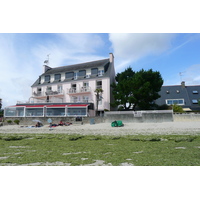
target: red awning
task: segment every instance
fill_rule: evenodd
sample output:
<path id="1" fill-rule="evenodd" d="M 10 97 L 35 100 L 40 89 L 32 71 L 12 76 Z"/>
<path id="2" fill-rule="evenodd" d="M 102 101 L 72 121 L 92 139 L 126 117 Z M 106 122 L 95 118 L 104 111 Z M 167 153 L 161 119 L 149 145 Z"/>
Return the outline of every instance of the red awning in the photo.
<path id="1" fill-rule="evenodd" d="M 78 107 L 76 108 L 81 107 L 87 107 L 89 105 L 87 104 L 70 104 L 72 105 L 67 105 L 68 108 L 75 108 Z"/>
<path id="2" fill-rule="evenodd" d="M 47 108 L 62 108 L 68 106 L 66 105 L 46 105 Z"/>
<path id="3" fill-rule="evenodd" d="M 67 104 L 69 105 L 65 104 L 49 105 L 43 105 L 37 104 L 39 105 L 22 105 L 8 106 L 11 107 L 19 107 L 34 108 L 41 108 L 45 107 L 50 108 L 62 108 L 66 107 L 71 108 L 82 108 L 87 107 L 90 105 L 88 104 Z"/>

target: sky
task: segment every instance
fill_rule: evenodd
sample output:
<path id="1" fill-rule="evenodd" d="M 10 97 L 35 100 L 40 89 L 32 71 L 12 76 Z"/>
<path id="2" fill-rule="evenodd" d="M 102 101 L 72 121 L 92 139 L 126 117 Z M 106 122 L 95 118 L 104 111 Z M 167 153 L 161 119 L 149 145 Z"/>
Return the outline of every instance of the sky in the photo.
<path id="1" fill-rule="evenodd" d="M 200 84 L 200 37 L 199 22 L 200 16 L 198 0 L 175 0 L 150 0 L 125 0 L 121 1 L 103 0 L 99 1 L 89 0 L 68 1 L 64 0 L 51 1 L 41 0 L 27 1 L 21 0 L 15 1 L 14 0 L 1 1 L 0 24 L 0 96 L 3 100 L 3 107 L 15 105 L 17 101 L 27 101 L 31 95 L 31 86 L 43 71 L 43 64 L 49 54 L 50 67 L 55 67 L 107 58 L 112 51 L 114 55 L 116 73 L 123 72 L 129 65 L 135 71 L 152 69 L 160 72 L 164 80 L 164 85 L 180 84 L 183 79 L 187 85 Z M 109 187 L 103 187 L 102 191 L 106 191 L 106 195 L 116 199 L 133 197 L 132 186 L 136 188 L 134 193 L 141 199 L 141 194 L 147 198 L 160 199 L 164 188 L 170 187 L 166 178 L 176 177 L 176 189 L 187 188 L 181 197 L 186 200 L 187 196 L 198 196 L 195 183 L 194 176 L 197 180 L 198 169 L 175 168 L 150 168 L 124 169 L 115 168 L 110 169 L 106 168 L 90 169 L 82 168 L 75 171 L 71 168 L 67 170 L 63 168 L 55 171 L 55 177 L 52 169 L 46 168 L 41 173 L 41 169 L 30 168 L 31 173 L 25 169 L 10 169 L 3 174 L 4 192 L 7 196 L 11 187 L 18 192 L 22 186 L 28 190 L 38 184 L 38 176 L 44 192 L 44 197 L 53 198 L 60 195 L 66 196 L 66 179 L 72 186 L 70 188 L 73 200 L 78 186 L 80 198 L 84 196 L 89 186 L 93 192 L 86 198 L 94 200 L 94 195 L 98 193 L 97 189 L 102 188 L 102 182 L 98 180 L 100 176 L 109 183 Z M 144 180 L 150 180 L 152 184 L 142 187 Z M 15 177 L 18 183 L 8 181 L 8 173 L 13 181 Z M 76 186 L 80 179 L 86 184 Z M 53 193 L 49 192 L 50 196 L 45 192 L 53 187 Z M 171 197 L 171 193 L 165 194 L 167 200 Z M 87 174 L 87 180 L 81 176 Z M 190 182 L 190 186 L 186 185 L 185 181 Z M 158 189 L 156 195 L 155 194 L 155 185 Z M 179 200 L 181 194 L 177 193 Z M 62 175 L 67 175 L 65 180 Z M 181 179 L 184 173 L 184 181 Z M 112 192 L 118 188 L 118 192 Z M 16 192 L 12 196 L 16 198 Z M 123 182 L 123 186 L 118 182 Z M 5 187 L 8 182 L 9 187 Z M 149 192 L 144 193 L 144 189 Z"/>
<path id="2" fill-rule="evenodd" d="M 159 71 L 164 81 L 164 85 L 176 85 L 181 83 L 181 81 L 185 81 L 187 85 L 200 85 L 200 33 L 0 33 L 0 96 L 3 102 L 3 107 L 14 105 L 19 101 L 27 101 L 31 95 L 31 86 L 43 72 L 43 65 L 45 60 L 49 57 L 49 63 L 50 67 L 57 67 L 103 59 L 109 57 L 109 53 L 113 53 L 115 60 L 115 68 L 116 74 L 124 71 L 127 67 L 131 67 L 135 71 L 153 69 L 153 71 Z"/>

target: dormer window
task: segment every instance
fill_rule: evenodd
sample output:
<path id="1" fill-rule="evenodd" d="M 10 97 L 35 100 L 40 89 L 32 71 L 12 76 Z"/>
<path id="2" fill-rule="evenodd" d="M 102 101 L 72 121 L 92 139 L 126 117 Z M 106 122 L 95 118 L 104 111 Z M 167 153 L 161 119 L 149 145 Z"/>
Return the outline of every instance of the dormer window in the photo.
<path id="1" fill-rule="evenodd" d="M 91 71 L 91 75 L 98 75 L 98 68 L 92 68 Z"/>
<path id="2" fill-rule="evenodd" d="M 54 76 L 54 80 L 58 81 L 61 80 L 61 74 L 55 74 Z"/>
<path id="3" fill-rule="evenodd" d="M 45 82 L 50 82 L 50 75 L 46 75 L 45 78 Z"/>
<path id="4" fill-rule="evenodd" d="M 67 72 L 65 75 L 66 80 L 67 79 L 71 79 L 74 78 L 74 72 Z"/>
<path id="5" fill-rule="evenodd" d="M 78 76 L 85 76 L 86 74 L 86 70 L 80 70 L 78 74 Z"/>
<path id="6" fill-rule="evenodd" d="M 178 93 L 180 93 L 180 91 L 178 90 L 175 91 Z"/>
<path id="7" fill-rule="evenodd" d="M 199 91 L 195 90 L 194 89 L 193 94 L 198 94 L 198 92 Z"/>
<path id="8" fill-rule="evenodd" d="M 166 93 L 169 94 L 170 93 L 167 89 Z"/>

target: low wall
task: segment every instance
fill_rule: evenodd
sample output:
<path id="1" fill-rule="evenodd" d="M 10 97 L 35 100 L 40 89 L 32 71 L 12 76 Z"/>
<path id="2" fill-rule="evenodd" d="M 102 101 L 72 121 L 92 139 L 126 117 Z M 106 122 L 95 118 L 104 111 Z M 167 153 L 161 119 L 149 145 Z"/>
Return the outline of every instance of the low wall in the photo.
<path id="1" fill-rule="evenodd" d="M 174 121 L 177 122 L 192 121 L 199 121 L 200 123 L 200 114 L 190 113 L 178 113 L 180 114 L 176 113 L 174 115 Z"/>
<path id="2" fill-rule="evenodd" d="M 15 124 L 14 121 L 16 119 L 20 120 L 20 125 L 34 125 L 37 123 L 32 120 L 40 120 L 44 125 L 48 124 L 47 120 L 50 118 L 52 119 L 53 123 L 57 124 L 58 123 L 62 120 L 64 122 L 70 122 L 74 124 L 80 124 L 83 122 L 84 124 L 88 124 L 92 122 L 97 123 L 110 123 L 116 120 L 120 120 L 124 123 L 151 123 L 168 122 L 172 122 L 195 121 L 199 121 L 200 123 L 200 114 L 175 114 L 170 110 L 166 110 L 164 111 L 123 111 L 105 112 L 104 117 L 84 117 L 83 116 L 82 121 L 76 121 L 75 117 L 22 117 L 4 117 L 4 120 L 3 125 L 8 125 L 7 120 L 12 120 L 12 124 Z"/>
<path id="3" fill-rule="evenodd" d="M 117 120 L 121 120 L 126 123 L 139 123 L 148 122 L 152 123 L 163 122 L 172 122 L 173 120 L 173 111 L 171 110 L 154 110 L 152 111 L 119 111 L 109 112 L 105 112 L 105 122 L 111 122 Z"/>
<path id="4" fill-rule="evenodd" d="M 47 120 L 50 118 L 51 119 L 53 124 L 57 124 L 61 121 L 65 122 L 69 122 L 73 124 L 81 124 L 82 122 L 85 123 L 91 123 L 91 121 L 95 123 L 100 123 L 105 122 L 104 118 L 102 117 L 81 117 L 82 121 L 76 121 L 76 118 L 74 117 L 4 117 L 4 120 L 3 125 L 8 125 L 7 121 L 10 120 L 13 122 L 10 124 L 15 124 L 14 121 L 16 119 L 18 119 L 20 121 L 19 125 L 35 125 L 37 122 L 33 120 L 38 120 L 42 122 L 43 125 L 47 125 L 48 124 Z"/>

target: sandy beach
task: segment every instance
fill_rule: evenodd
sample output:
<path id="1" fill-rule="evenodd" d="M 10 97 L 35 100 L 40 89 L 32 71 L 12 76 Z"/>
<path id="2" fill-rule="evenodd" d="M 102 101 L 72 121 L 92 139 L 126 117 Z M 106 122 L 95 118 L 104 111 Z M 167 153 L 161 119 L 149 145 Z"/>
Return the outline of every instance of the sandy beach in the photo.
<path id="1" fill-rule="evenodd" d="M 61 133 L 70 134 L 80 134 L 85 135 L 89 134 L 98 135 L 123 135 L 154 134 L 188 134 L 192 135 L 196 134 L 199 135 L 200 133 L 200 122 L 196 121 L 192 122 L 187 121 L 189 122 L 174 122 L 152 123 L 124 123 L 124 127 L 111 127 L 110 123 L 89 124 L 73 124 L 69 126 L 60 126 L 53 128 L 50 130 L 48 125 L 42 126 L 44 127 L 37 128 L 29 126 L 17 125 L 7 125 L 0 127 L 0 133 L 6 133 L 4 134 L 15 133 L 48 133 L 57 134 Z"/>

